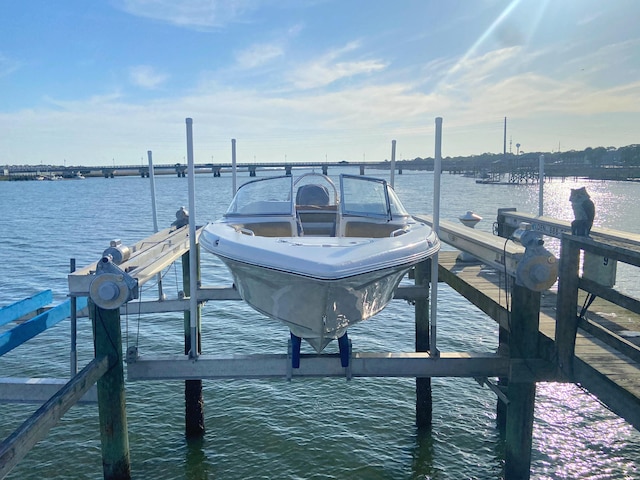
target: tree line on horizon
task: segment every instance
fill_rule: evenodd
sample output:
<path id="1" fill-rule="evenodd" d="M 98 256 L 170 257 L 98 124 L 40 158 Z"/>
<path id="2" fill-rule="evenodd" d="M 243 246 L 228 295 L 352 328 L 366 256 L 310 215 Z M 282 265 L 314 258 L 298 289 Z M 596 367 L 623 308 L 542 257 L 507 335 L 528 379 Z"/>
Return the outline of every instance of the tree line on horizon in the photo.
<path id="1" fill-rule="evenodd" d="M 633 144 L 622 147 L 599 147 L 593 148 L 589 147 L 581 151 L 573 150 L 562 152 L 530 152 L 517 154 L 509 153 L 486 153 L 468 156 L 443 157 L 443 162 L 452 163 L 481 164 L 485 165 L 503 161 L 538 162 L 540 155 L 545 155 L 545 163 L 555 163 L 567 165 L 610 166 L 640 166 L 640 144 Z M 415 164 L 423 164 L 427 167 L 433 165 L 434 157 L 418 157 L 412 160 L 398 160 L 402 162 L 411 162 Z"/>

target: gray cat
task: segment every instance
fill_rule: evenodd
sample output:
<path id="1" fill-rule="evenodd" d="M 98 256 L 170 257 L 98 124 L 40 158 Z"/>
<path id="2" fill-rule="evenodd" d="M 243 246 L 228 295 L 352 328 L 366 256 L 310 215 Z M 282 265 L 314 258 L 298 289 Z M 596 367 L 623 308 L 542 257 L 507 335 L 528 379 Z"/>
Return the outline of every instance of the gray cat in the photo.
<path id="1" fill-rule="evenodd" d="M 577 189 L 571 189 L 570 198 L 575 219 L 571 224 L 571 234 L 579 236 L 589 236 L 595 215 L 595 206 L 587 192 L 585 186 Z"/>

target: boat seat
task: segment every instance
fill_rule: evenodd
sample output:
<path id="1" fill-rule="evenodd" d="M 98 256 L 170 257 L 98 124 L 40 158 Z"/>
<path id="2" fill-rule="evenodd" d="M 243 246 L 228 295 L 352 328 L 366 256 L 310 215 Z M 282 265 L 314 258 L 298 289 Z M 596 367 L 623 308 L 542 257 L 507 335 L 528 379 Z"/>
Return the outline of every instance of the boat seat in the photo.
<path id="1" fill-rule="evenodd" d="M 326 187 L 322 185 L 310 184 L 299 186 L 296 196 L 296 205 L 325 206 L 329 205 L 330 197 L 329 193 Z"/>
<path id="2" fill-rule="evenodd" d="M 345 224 L 345 237 L 381 238 L 390 236 L 392 232 L 402 228 L 402 225 L 384 223 L 386 224 L 357 221 L 350 221 Z"/>
<path id="3" fill-rule="evenodd" d="M 249 222 L 241 224 L 233 224 L 232 227 L 238 231 L 244 230 L 253 232 L 255 236 L 270 237 L 293 237 L 293 229 L 291 223 L 282 221 L 283 222 Z"/>

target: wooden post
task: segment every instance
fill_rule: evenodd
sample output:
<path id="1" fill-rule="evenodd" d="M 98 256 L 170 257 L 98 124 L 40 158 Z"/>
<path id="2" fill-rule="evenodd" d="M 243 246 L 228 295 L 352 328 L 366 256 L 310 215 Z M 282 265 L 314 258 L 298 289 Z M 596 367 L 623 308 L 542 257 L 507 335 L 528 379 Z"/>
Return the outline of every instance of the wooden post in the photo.
<path id="1" fill-rule="evenodd" d="M 185 435 L 187 439 L 196 438 L 200 438 L 205 434 L 204 413 L 204 403 L 202 395 L 202 380 L 185 380 Z M 190 284 L 190 274 L 189 270 L 190 258 L 190 252 L 186 252 L 182 257 L 183 285 L 185 296 L 195 295 L 197 291 L 197 286 L 192 287 Z M 189 354 L 191 347 L 191 332 L 190 323 L 191 315 L 189 311 L 184 311 L 184 332 L 185 337 L 184 350 L 185 355 Z M 201 354 L 201 307 L 198 305 L 197 318 L 197 346 L 198 354 Z M 197 274 L 198 282 L 200 281 L 199 256 L 199 250 L 196 251 L 198 269 Z"/>
<path id="2" fill-rule="evenodd" d="M 526 367 L 520 371 L 512 366 L 511 374 L 508 387 L 508 396 L 505 450 L 505 480 L 521 480 L 530 478 L 532 436 L 536 387 L 535 378 L 535 372 Z M 526 360 L 539 357 L 538 346 L 539 328 L 540 292 L 534 292 L 520 285 L 514 284 L 512 292 L 510 342 L 510 352 L 512 360 L 523 360 L 526 366 Z"/>
<path id="3" fill-rule="evenodd" d="M 414 281 L 416 285 L 423 286 L 426 290 L 426 295 L 422 298 L 417 299 L 415 305 L 415 344 L 416 352 L 428 352 L 430 348 L 429 296 L 429 283 L 431 279 L 431 258 L 416 265 Z M 419 429 L 430 429 L 432 425 L 432 401 L 431 378 L 416 378 L 416 424 Z"/>
<path id="4" fill-rule="evenodd" d="M 496 408 L 496 423 L 497 427 L 502 434 L 506 434 L 507 404 L 498 397 Z M 499 327 L 499 344 L 498 351 L 500 355 L 509 356 L 509 345 L 510 339 L 508 330 L 502 327 Z M 508 377 L 498 377 L 497 386 L 505 392 L 509 385 L 509 381 Z M 510 277 L 508 275 L 505 281 L 509 281 Z"/>
<path id="5" fill-rule="evenodd" d="M 104 480 L 119 480 L 131 478 L 130 459 L 127 426 L 121 329 L 119 309 L 106 310 L 96 306 L 93 302 L 89 302 L 89 309 L 93 327 L 95 351 L 95 358 L 106 356 L 109 362 L 109 370 L 97 381 L 97 387 L 103 466 Z"/>
<path id="6" fill-rule="evenodd" d="M 506 224 L 504 213 L 516 211 L 516 208 L 500 208 L 498 211 L 496 226 L 497 226 L 497 235 L 503 238 L 508 238 L 513 234 L 514 229 Z M 507 409 L 507 405 L 498 398 L 496 409 L 496 422 L 499 432 L 506 433 Z M 506 328 L 499 327 L 499 352 L 504 355 L 509 355 L 509 349 L 510 339 L 509 332 Z M 507 390 L 509 383 L 509 379 L 501 376 L 498 380 L 498 386 Z M 512 277 L 506 276 L 505 282 L 511 281 Z"/>
<path id="7" fill-rule="evenodd" d="M 557 299 L 555 342 L 557 351 L 558 373 L 570 381 L 573 376 L 573 361 L 575 349 L 575 343 L 578 325 L 577 307 L 578 297 L 578 277 L 580 257 L 580 250 L 569 234 L 562 234 Z"/>

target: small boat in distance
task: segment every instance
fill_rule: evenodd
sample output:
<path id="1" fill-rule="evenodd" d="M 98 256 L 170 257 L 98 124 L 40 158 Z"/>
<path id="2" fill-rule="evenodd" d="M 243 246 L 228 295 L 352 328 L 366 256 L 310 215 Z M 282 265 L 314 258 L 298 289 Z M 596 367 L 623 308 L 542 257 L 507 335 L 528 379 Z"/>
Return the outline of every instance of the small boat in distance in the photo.
<path id="1" fill-rule="evenodd" d="M 342 357 L 348 327 L 378 313 L 387 305 L 400 281 L 411 267 L 435 254 L 440 248 L 439 239 L 428 225 L 414 220 L 404 208 L 391 186 L 384 180 L 364 176 L 340 175 L 339 191 L 330 178 L 319 173 L 309 173 L 299 177 L 295 182 L 291 176 L 272 177 L 251 181 L 240 187 L 223 217 L 205 227 L 200 236 L 200 244 L 208 251 L 219 257 L 229 268 L 240 296 L 256 310 L 285 324 L 290 329 L 295 361 L 303 337 L 319 353 L 332 339 L 338 339 Z"/>

